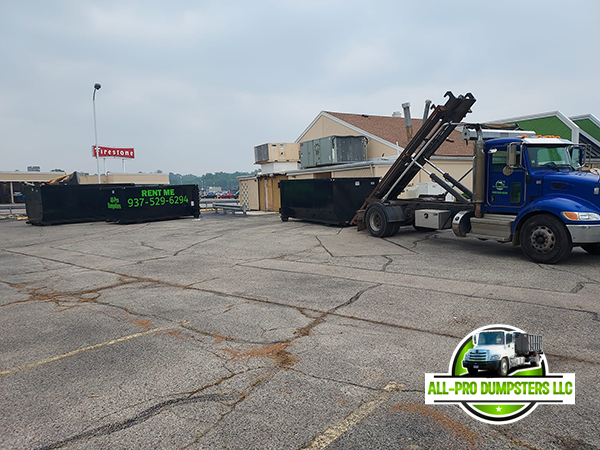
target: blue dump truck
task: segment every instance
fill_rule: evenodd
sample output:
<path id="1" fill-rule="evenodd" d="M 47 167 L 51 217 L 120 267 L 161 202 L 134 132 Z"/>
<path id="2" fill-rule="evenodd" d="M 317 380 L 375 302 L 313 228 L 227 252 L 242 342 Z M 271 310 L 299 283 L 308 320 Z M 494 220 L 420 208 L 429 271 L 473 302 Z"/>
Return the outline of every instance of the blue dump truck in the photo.
<path id="1" fill-rule="evenodd" d="M 483 125 L 460 123 L 476 100 L 471 94 L 457 97 L 448 91 L 446 104 L 438 106 L 421 127 L 358 211 L 353 220 L 361 231 L 366 228 L 372 236 L 385 237 L 395 235 L 401 226 L 412 225 L 419 229 L 452 229 L 457 236 L 493 240 L 520 246 L 527 257 L 536 262 L 550 264 L 557 263 L 567 257 L 574 246 L 580 246 L 590 254 L 600 255 L 600 171 L 590 166 L 590 153 L 586 148 L 555 136 L 531 136 L 532 133 L 487 128 Z M 463 127 L 463 138 L 474 140 L 473 185 L 472 191 L 448 174 L 441 171 L 429 159 L 458 124 Z M 398 197 L 421 169 L 427 172 L 432 180 L 441 186 L 454 197 L 453 202 L 434 199 L 402 199 Z M 440 172 L 441 176 L 428 170 L 427 165 Z M 488 136 L 510 136 L 487 140 Z"/>

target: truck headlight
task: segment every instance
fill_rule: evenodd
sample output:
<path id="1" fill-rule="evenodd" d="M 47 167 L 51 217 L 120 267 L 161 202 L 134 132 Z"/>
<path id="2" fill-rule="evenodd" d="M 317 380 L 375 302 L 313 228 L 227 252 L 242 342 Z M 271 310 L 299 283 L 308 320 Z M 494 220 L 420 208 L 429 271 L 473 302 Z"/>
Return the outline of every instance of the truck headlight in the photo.
<path id="1" fill-rule="evenodd" d="M 493 355 L 490 357 L 490 361 L 498 360 L 500 359 L 500 355 Z"/>
<path id="2" fill-rule="evenodd" d="M 600 221 L 600 214 L 589 212 L 570 212 L 562 212 L 562 215 L 567 219 L 573 221 Z"/>

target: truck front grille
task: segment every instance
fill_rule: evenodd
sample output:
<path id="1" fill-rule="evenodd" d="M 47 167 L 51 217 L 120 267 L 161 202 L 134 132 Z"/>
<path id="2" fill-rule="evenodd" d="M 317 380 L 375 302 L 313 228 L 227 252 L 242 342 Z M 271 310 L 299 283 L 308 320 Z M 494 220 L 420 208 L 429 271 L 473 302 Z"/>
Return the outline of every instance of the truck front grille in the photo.
<path id="1" fill-rule="evenodd" d="M 477 351 L 473 352 L 473 350 L 470 354 L 470 361 L 477 362 L 485 362 L 487 359 L 487 352 L 483 351 Z"/>

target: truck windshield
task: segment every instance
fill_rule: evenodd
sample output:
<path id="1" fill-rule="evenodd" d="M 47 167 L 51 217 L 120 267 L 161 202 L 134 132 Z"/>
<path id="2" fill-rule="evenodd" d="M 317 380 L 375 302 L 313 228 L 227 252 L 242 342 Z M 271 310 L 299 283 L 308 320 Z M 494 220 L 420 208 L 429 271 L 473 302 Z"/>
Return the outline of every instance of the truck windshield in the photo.
<path id="1" fill-rule="evenodd" d="M 478 345 L 504 345 L 504 332 L 481 332 L 479 338 Z"/>
<path id="2" fill-rule="evenodd" d="M 578 166 L 578 161 L 572 162 L 571 155 L 568 146 L 545 147 L 546 146 L 528 146 L 528 154 L 530 163 L 532 168 L 537 168 L 546 167 L 550 168 L 565 167 L 572 169 L 576 169 Z"/>

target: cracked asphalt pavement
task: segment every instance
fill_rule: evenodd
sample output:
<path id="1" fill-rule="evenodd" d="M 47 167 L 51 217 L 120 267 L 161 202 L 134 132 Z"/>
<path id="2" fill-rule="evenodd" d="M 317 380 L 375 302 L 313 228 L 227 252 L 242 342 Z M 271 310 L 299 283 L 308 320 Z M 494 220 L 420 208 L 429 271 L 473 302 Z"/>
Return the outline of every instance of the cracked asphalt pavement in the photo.
<path id="1" fill-rule="evenodd" d="M 299 449 L 303 448 L 368 449 L 488 448 L 493 449 L 599 449 L 600 395 L 600 258 L 576 249 L 561 266 L 538 265 L 525 259 L 520 249 L 504 244 L 455 238 L 450 231 L 424 233 L 405 228 L 392 238 L 376 239 L 353 228 L 337 228 L 297 221 L 281 222 L 276 214 L 237 216 L 206 213 L 201 218 L 130 225 L 92 223 L 37 227 L 16 220 L 0 220 L 0 445 L 1 449 L 113 449 Z M 499 322 L 542 335 L 550 372 L 577 374 L 576 405 L 540 405 L 531 415 L 512 425 L 489 425 L 474 420 L 455 405 L 424 405 L 424 374 L 446 372 L 455 346 L 474 329 Z"/>

